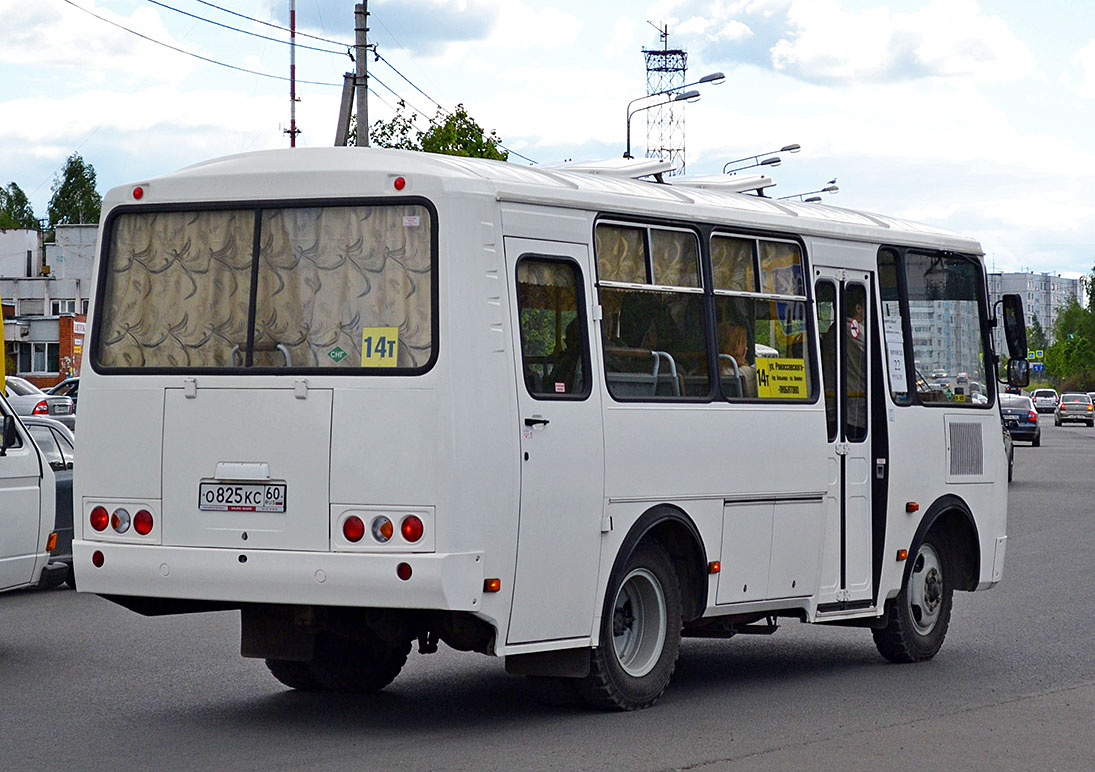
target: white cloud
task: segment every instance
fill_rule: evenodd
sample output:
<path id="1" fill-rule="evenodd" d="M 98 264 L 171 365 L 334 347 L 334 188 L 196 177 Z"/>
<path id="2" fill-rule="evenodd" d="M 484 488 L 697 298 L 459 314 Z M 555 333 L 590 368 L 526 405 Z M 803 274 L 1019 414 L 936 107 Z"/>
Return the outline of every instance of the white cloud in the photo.
<path id="1" fill-rule="evenodd" d="M 1079 98 L 1087 100 L 1095 98 L 1095 39 L 1072 55 L 1070 62 L 1078 72 L 1075 77 L 1071 74 L 1066 74 L 1063 79 L 1065 83 Z"/>
<path id="2" fill-rule="evenodd" d="M 1033 72 L 1035 61 L 1030 49 L 1015 36 L 1000 17 L 983 15 L 977 0 L 932 0 L 913 13 L 892 13 L 883 6 L 858 12 L 844 10 L 837 0 L 797 0 L 788 13 L 792 34 L 772 47 L 772 66 L 810 80 L 897 80 L 929 76 L 965 76 L 983 80 L 1008 81 Z"/>
<path id="3" fill-rule="evenodd" d="M 633 53 L 637 47 L 638 33 L 641 25 L 639 21 L 629 17 L 622 17 L 617 20 L 612 33 L 603 49 L 603 57 L 608 60 L 614 60 L 624 55 Z"/>
<path id="4" fill-rule="evenodd" d="M 582 27 L 581 21 L 575 16 L 550 6 L 535 7 L 518 1 L 511 0 L 500 5 L 497 22 L 491 33 L 486 45 L 520 49 L 536 48 L 546 50 L 566 48 L 576 40 Z"/>
<path id="5" fill-rule="evenodd" d="M 195 61 L 85 13 L 70 5 L 12 0 L 0 0 L 0 18 L 4 19 L 4 28 L 0 35 L 0 62 L 27 68 L 65 68 L 69 75 L 88 84 L 122 79 L 137 80 L 179 81 L 195 69 Z M 127 18 L 89 0 L 83 0 L 80 5 L 105 19 L 153 39 L 188 50 L 195 50 L 194 44 L 187 45 L 173 38 L 154 9 L 140 6 Z"/>

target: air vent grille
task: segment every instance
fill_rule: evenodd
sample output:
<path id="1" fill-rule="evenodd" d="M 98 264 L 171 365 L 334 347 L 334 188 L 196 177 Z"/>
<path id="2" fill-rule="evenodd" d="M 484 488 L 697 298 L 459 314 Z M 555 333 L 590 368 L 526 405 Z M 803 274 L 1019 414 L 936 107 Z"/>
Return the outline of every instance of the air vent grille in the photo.
<path id="1" fill-rule="evenodd" d="M 950 475 L 957 476 L 984 475 L 984 454 L 981 423 L 971 422 L 954 422 L 949 424 L 950 456 Z"/>

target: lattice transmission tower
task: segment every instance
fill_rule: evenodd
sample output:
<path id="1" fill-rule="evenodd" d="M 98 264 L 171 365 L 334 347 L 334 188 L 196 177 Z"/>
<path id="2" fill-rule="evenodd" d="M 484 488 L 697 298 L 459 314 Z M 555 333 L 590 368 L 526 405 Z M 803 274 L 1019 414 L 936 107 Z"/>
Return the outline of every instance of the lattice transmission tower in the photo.
<path id="1" fill-rule="evenodd" d="M 675 103 L 671 101 L 647 111 L 647 140 L 646 157 L 667 159 L 674 164 L 675 170 L 669 174 L 683 174 L 685 170 L 685 114 L 684 103 Z M 662 49 L 643 49 L 646 66 L 647 94 L 654 94 L 670 91 L 679 91 L 686 81 L 687 55 L 685 50 L 668 48 L 668 25 L 657 28 L 663 45 Z"/>

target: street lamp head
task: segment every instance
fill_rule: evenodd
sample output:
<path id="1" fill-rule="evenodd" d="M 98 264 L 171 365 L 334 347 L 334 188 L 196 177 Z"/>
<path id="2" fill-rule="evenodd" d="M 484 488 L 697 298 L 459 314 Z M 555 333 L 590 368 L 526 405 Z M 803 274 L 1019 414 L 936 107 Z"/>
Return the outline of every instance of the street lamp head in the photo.
<path id="1" fill-rule="evenodd" d="M 692 91 L 683 92 L 675 95 L 672 101 L 677 102 L 687 102 L 692 103 L 698 101 L 701 96 L 700 92 L 697 90 L 690 90 Z"/>
<path id="2" fill-rule="evenodd" d="M 778 156 L 774 156 L 760 161 L 758 165 L 763 166 L 767 166 L 776 167 L 781 164 L 781 160 Z"/>
<path id="3" fill-rule="evenodd" d="M 839 190 L 838 185 L 831 184 L 822 188 L 822 192 L 831 193 L 836 194 Z"/>
<path id="4" fill-rule="evenodd" d="M 797 144 L 792 144 L 786 145 L 781 148 L 779 152 L 795 153 L 801 150 L 801 145 Z"/>
<path id="5" fill-rule="evenodd" d="M 717 72 L 711 73 L 702 77 L 697 83 L 716 85 L 723 83 L 725 80 L 724 72 Z"/>
<path id="6" fill-rule="evenodd" d="M 822 200 L 820 196 L 813 196 L 804 199 L 804 203 L 820 203 Z"/>

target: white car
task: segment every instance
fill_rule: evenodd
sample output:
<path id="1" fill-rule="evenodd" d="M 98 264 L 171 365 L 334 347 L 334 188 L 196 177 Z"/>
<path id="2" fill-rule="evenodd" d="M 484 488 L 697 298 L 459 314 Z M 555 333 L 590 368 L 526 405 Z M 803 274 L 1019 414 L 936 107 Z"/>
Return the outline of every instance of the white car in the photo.
<path id="1" fill-rule="evenodd" d="M 1055 411 L 1059 402 L 1059 396 L 1056 390 L 1048 388 L 1042 388 L 1034 390 L 1032 397 L 1035 408 L 1038 413 L 1049 412 L 1051 413 Z"/>
<path id="2" fill-rule="evenodd" d="M 55 475 L 50 465 L 43 460 L 39 449 L 6 400 L 0 397 L 0 592 L 34 586 L 51 587 L 65 580 L 68 572 L 67 564 L 50 562 L 50 553 L 56 542 L 55 524 L 56 488 Z"/>

